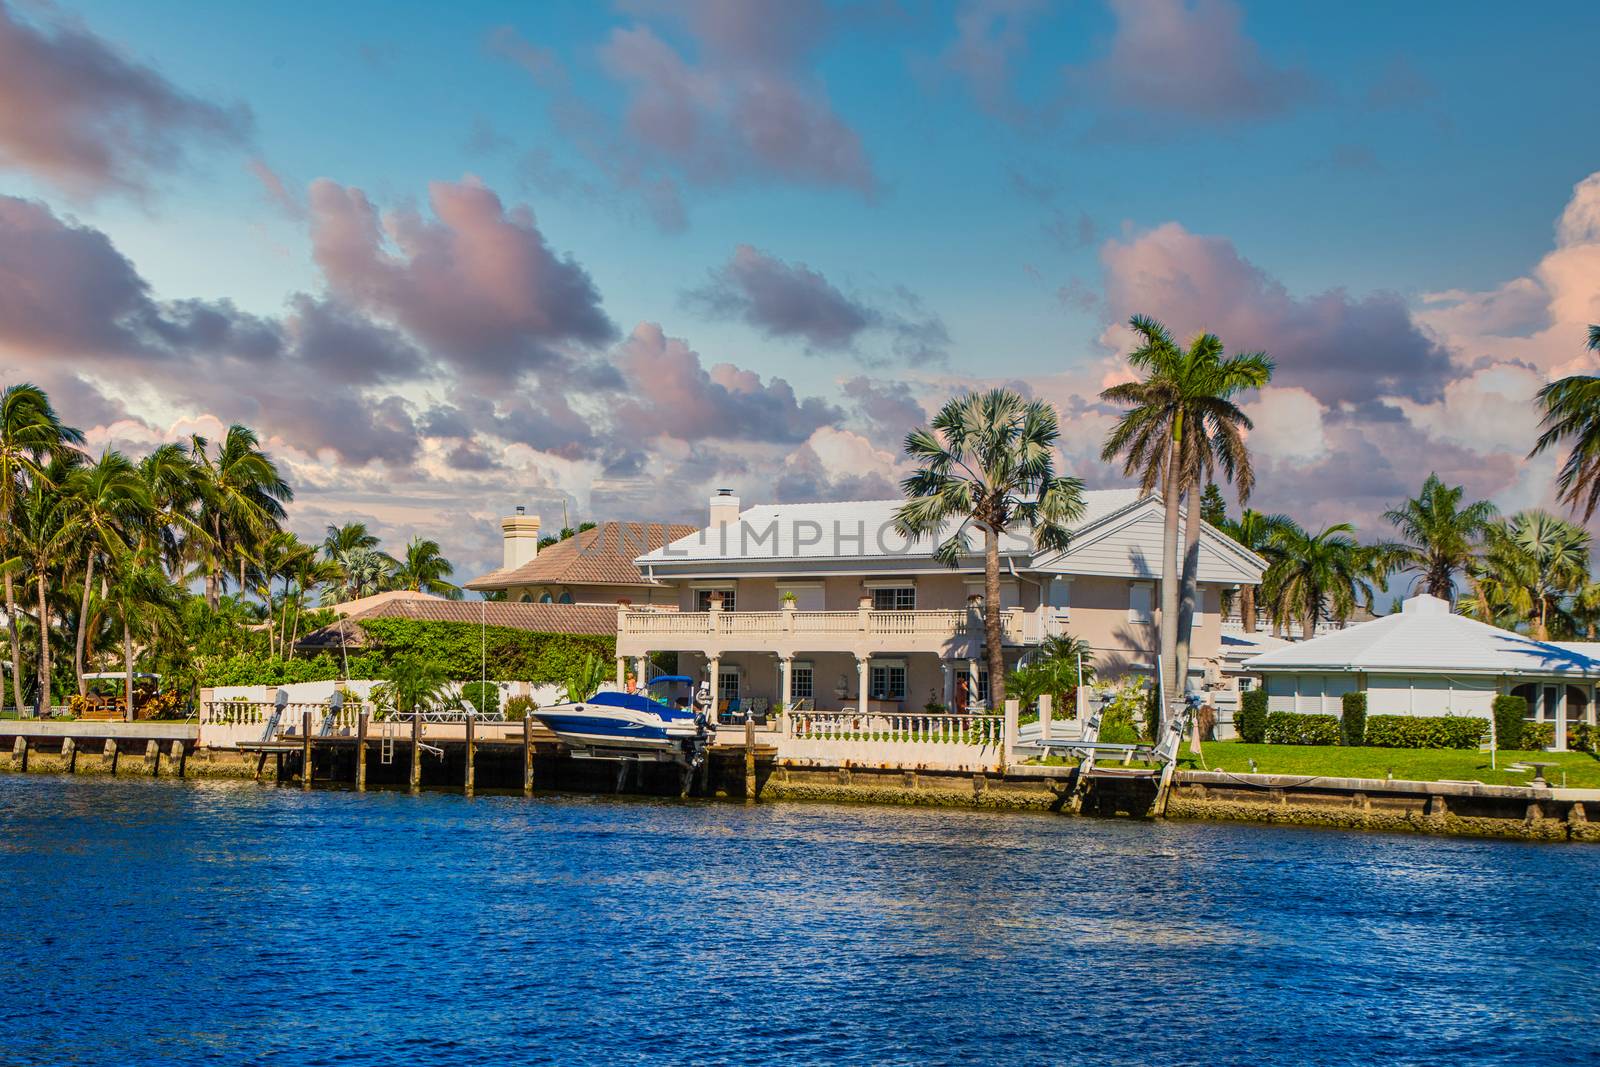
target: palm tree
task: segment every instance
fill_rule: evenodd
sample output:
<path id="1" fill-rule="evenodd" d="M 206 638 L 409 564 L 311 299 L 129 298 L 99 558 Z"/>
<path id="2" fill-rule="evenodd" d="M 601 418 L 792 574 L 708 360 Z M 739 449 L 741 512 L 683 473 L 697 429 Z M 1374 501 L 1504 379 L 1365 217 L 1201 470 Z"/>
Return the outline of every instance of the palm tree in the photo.
<path id="1" fill-rule="evenodd" d="M 447 675 L 442 665 L 414 654 L 407 654 L 396 659 L 390 666 L 389 678 L 373 688 L 370 699 L 381 708 L 386 704 L 402 715 L 410 716 L 418 711 L 441 705 L 448 700 L 451 688 Z"/>
<path id="2" fill-rule="evenodd" d="M 1540 510 L 1530 508 L 1488 528 L 1483 555 L 1473 568 L 1474 596 L 1469 612 L 1482 620 L 1511 628 L 1525 623 L 1534 639 L 1549 640 L 1553 628 L 1568 629 L 1573 627 L 1564 610 L 1565 599 L 1582 591 L 1589 580 L 1590 535 L 1584 528 Z"/>
<path id="3" fill-rule="evenodd" d="M 1403 541 L 1394 547 L 1397 569 L 1419 570 L 1423 588 L 1431 595 L 1453 603 L 1455 597 L 1455 575 L 1464 572 L 1475 557 L 1476 547 L 1497 515 L 1497 509 L 1489 501 L 1476 501 L 1463 508 L 1464 488 L 1446 486 L 1436 474 L 1430 473 L 1418 497 L 1409 499 L 1400 507 L 1386 511 L 1384 517 L 1399 530 Z"/>
<path id="4" fill-rule="evenodd" d="M 256 433 L 235 423 L 212 455 L 207 440 L 197 435 L 191 439 L 191 451 L 201 471 L 201 524 L 210 536 L 210 544 L 205 546 L 203 560 L 207 603 L 215 609 L 232 561 L 237 568 L 241 589 L 249 553 L 277 529 L 277 525 L 285 516 L 283 504 L 293 499 L 293 490 L 282 478 L 274 462 L 260 449 Z"/>
<path id="5" fill-rule="evenodd" d="M 82 433 L 61 423 L 44 392 L 31 384 L 23 383 L 7 387 L 0 395 L 0 563 L 10 562 L 10 566 L 1 566 L 12 664 L 11 676 L 14 707 L 22 713 L 21 646 L 18 623 L 19 614 L 14 579 L 22 563 L 22 550 L 14 536 L 20 520 L 19 507 L 30 484 L 42 476 L 42 465 L 58 453 L 84 442 Z"/>
<path id="6" fill-rule="evenodd" d="M 1141 315 L 1129 320 L 1141 343 L 1127 358 L 1130 366 L 1145 377 L 1113 386 L 1101 392 L 1101 399 L 1129 408 L 1105 440 L 1100 456 L 1108 463 L 1122 456 L 1124 475 L 1138 475 L 1145 494 L 1161 486 L 1165 518 L 1162 559 L 1160 653 L 1169 700 L 1180 696 L 1179 682 L 1187 677 L 1189 638 L 1195 608 L 1200 534 L 1200 487 L 1220 466 L 1223 476 L 1234 483 L 1241 503 L 1246 501 L 1253 486 L 1253 471 L 1243 432 L 1253 425 L 1232 398 L 1248 389 L 1259 388 L 1269 382 L 1274 364 L 1263 352 L 1225 357 L 1222 340 L 1207 332 L 1196 337 L 1186 351 L 1179 348 L 1164 325 Z M 1193 521 L 1184 524 L 1185 551 L 1181 579 L 1177 556 L 1181 499 L 1187 496 Z"/>
<path id="7" fill-rule="evenodd" d="M 1093 648 L 1087 641 L 1068 635 L 1055 635 L 1046 639 L 1025 665 L 1014 671 L 1008 680 L 1008 690 L 1021 699 L 1025 705 L 1037 701 L 1041 695 L 1050 694 L 1057 707 L 1066 706 L 1069 694 L 1093 680 L 1095 673 Z M 1083 675 L 1078 674 L 1081 662 Z"/>
<path id="8" fill-rule="evenodd" d="M 1270 563 L 1263 577 L 1261 593 L 1276 627 L 1282 630 L 1290 621 L 1301 623 L 1303 638 L 1310 639 L 1323 618 L 1348 619 L 1359 599 L 1370 601 L 1369 583 L 1382 563 L 1375 561 L 1373 551 L 1359 544 L 1353 535 L 1354 529 L 1349 523 L 1335 524 L 1313 534 L 1290 521 L 1273 529 L 1265 552 Z"/>
<path id="9" fill-rule="evenodd" d="M 353 599 L 377 591 L 388 571 L 396 565 L 396 560 L 378 549 L 381 540 L 370 532 L 364 522 L 352 522 L 339 526 L 328 524 L 322 547 L 324 558 L 332 564 L 337 573 L 327 580 L 337 582 L 334 592 L 338 601 Z"/>
<path id="10" fill-rule="evenodd" d="M 463 599 L 463 590 L 447 581 L 454 571 L 453 565 L 444 557 L 437 541 L 415 537 L 407 546 L 404 557 L 391 572 L 390 579 L 398 588 L 437 594 L 453 600 Z"/>
<path id="11" fill-rule="evenodd" d="M 150 560 L 148 553 L 134 551 L 126 554 L 113 564 L 115 571 L 107 589 L 106 606 L 113 614 L 121 630 L 124 676 L 125 716 L 130 722 L 135 716 L 133 677 L 135 663 L 134 642 L 136 637 L 148 648 L 160 631 L 177 628 L 184 594 L 168 577 L 162 566 Z"/>
<path id="12" fill-rule="evenodd" d="M 1036 548 L 1059 551 L 1068 547 L 1070 526 L 1084 515 L 1083 482 L 1054 472 L 1059 429 L 1056 411 L 1043 401 L 1026 401 L 1014 392 L 999 389 L 950 399 L 932 421 L 931 427 L 914 430 L 906 438 L 905 451 L 919 469 L 901 483 L 907 499 L 895 513 L 895 528 L 909 538 L 940 536 L 950 523 L 956 526 L 936 547 L 933 558 L 954 568 L 969 551 L 968 526 L 975 527 L 983 534 L 985 581 L 983 617 L 991 704 L 998 706 L 1005 698 L 999 558 L 999 538 L 1021 526 L 1027 529 Z"/>
<path id="13" fill-rule="evenodd" d="M 1569 440 L 1572 446 L 1561 466 L 1557 481 L 1560 499 L 1576 512 L 1581 508 L 1583 520 L 1588 522 L 1600 504 L 1600 376 L 1575 375 L 1560 379 L 1543 387 L 1536 396 L 1536 401 L 1543 409 L 1541 424 L 1544 430 L 1529 454 L 1530 458 Z M 1592 352 L 1600 353 L 1600 325 L 1590 325 L 1587 346 Z"/>
<path id="14" fill-rule="evenodd" d="M 1280 514 L 1266 514 L 1247 508 L 1242 511 L 1239 520 L 1226 520 L 1221 528 L 1230 538 L 1257 555 L 1265 557 L 1269 555 L 1273 533 L 1277 528 L 1295 525 L 1288 515 Z M 1245 632 L 1254 633 L 1257 629 L 1259 611 L 1256 586 L 1246 584 L 1241 586 L 1239 593 L 1240 614 Z"/>
<path id="15" fill-rule="evenodd" d="M 137 469 L 123 454 L 115 450 L 106 450 L 97 462 L 74 471 L 66 487 L 71 514 L 67 522 L 68 536 L 76 540 L 85 560 L 84 575 L 75 637 L 74 666 L 79 696 L 86 694 L 85 659 L 89 631 L 90 601 L 98 561 L 118 559 L 131 549 L 130 541 L 142 516 L 150 510 L 150 499 Z"/>
<path id="16" fill-rule="evenodd" d="M 35 585 L 39 650 L 37 703 L 41 711 L 53 706 L 50 589 L 50 578 L 74 544 L 75 534 L 71 521 L 73 506 L 67 495 L 57 489 L 69 482 L 81 461 L 79 452 L 62 452 L 52 456 L 50 463 L 39 470 L 22 498 L 11 534 L 20 549 L 19 556 Z"/>
<path id="17" fill-rule="evenodd" d="M 139 462 L 138 470 L 150 500 L 150 510 L 140 534 L 140 548 L 153 552 L 168 574 L 175 577 L 182 573 L 187 558 L 196 558 L 210 537 L 196 517 L 200 506 L 202 478 L 201 469 L 189 453 L 177 444 L 169 443 L 159 446 Z"/>

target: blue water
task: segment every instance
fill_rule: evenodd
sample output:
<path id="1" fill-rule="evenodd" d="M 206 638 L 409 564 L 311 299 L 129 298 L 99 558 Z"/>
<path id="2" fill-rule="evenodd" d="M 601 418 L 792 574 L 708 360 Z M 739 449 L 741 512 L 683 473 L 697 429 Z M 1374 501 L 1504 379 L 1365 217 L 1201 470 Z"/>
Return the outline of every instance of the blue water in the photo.
<path id="1" fill-rule="evenodd" d="M 1166 824 L 882 808 L 347 793 L 234 785 L 0 776 L 0 898 L 7 915 L 0 955 L 0 1061 L 6 1064 L 279 1063 L 283 1064 L 796 1063 L 1594 1063 L 1600 1056 L 1600 849 L 1199 824 Z"/>

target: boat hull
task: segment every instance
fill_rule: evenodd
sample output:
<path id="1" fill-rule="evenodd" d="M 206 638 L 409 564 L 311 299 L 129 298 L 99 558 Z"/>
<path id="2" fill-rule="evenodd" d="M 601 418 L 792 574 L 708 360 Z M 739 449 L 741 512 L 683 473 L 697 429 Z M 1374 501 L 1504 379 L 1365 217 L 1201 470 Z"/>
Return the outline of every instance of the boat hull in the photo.
<path id="1" fill-rule="evenodd" d="M 533 712 L 534 716 L 573 749 L 608 753 L 679 754 L 700 735 L 700 726 L 691 713 L 671 708 L 637 694 L 598 693 L 588 701 L 551 706 Z"/>

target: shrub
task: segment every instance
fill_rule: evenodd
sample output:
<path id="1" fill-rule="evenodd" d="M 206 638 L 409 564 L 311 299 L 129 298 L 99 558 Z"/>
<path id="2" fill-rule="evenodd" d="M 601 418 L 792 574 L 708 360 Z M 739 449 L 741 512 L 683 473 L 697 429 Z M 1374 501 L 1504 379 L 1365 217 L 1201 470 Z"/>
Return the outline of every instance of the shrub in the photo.
<path id="1" fill-rule="evenodd" d="M 1515 750 L 1522 748 L 1522 736 L 1527 714 L 1527 702 L 1524 697 L 1513 695 L 1499 695 L 1494 698 L 1492 706 L 1495 723 L 1496 740 L 1498 748 Z"/>
<path id="2" fill-rule="evenodd" d="M 1252 744 L 1262 744 L 1265 740 L 1267 713 L 1267 695 L 1264 689 L 1254 689 L 1243 694 L 1240 707 L 1235 718 L 1235 726 L 1241 741 Z"/>
<path id="3" fill-rule="evenodd" d="M 1570 725 L 1568 731 L 1568 749 L 1584 752 L 1591 754 L 1600 754 L 1597 750 L 1597 736 L 1600 732 L 1596 727 L 1581 722 Z"/>
<path id="4" fill-rule="evenodd" d="M 1141 738 L 1140 721 L 1147 706 L 1147 696 L 1144 678 L 1137 676 L 1132 676 L 1111 693 L 1103 707 L 1100 739 L 1107 742 L 1129 744 L 1138 742 Z"/>
<path id="5" fill-rule="evenodd" d="M 1358 747 L 1365 744 L 1367 716 L 1367 693 L 1358 691 L 1343 694 L 1341 714 L 1342 742 L 1345 746 Z"/>
<path id="6" fill-rule="evenodd" d="M 491 682 L 468 682 L 461 687 L 461 697 L 475 709 L 479 715 L 492 715 L 500 710 L 500 695 L 499 686 Z"/>
<path id="7" fill-rule="evenodd" d="M 1473 749 L 1478 747 L 1486 736 L 1489 724 L 1486 719 L 1461 716 L 1430 717 L 1379 715 L 1367 719 L 1366 742 L 1369 746 L 1416 749 Z"/>
<path id="8" fill-rule="evenodd" d="M 1288 712 L 1272 712 L 1265 717 L 1265 741 L 1270 744 L 1293 745 L 1337 745 L 1340 739 L 1340 723 L 1338 718 L 1330 714 L 1300 714 Z"/>
<path id="9" fill-rule="evenodd" d="M 1519 749 L 1532 751 L 1548 749 L 1554 744 L 1554 725 L 1549 723 L 1523 722 Z"/>
<path id="10" fill-rule="evenodd" d="M 522 721 L 540 706 L 528 696 L 510 696 L 506 701 L 504 707 L 505 718 L 509 721 Z"/>

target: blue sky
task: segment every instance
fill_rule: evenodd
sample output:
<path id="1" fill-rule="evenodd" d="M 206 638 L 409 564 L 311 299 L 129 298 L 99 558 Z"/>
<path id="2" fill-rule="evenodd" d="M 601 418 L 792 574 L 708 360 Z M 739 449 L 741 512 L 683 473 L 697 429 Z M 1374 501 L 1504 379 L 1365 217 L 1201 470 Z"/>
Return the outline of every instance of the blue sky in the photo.
<path id="1" fill-rule="evenodd" d="M 1556 220 L 1587 217 L 1582 182 L 1599 167 L 1600 109 L 1581 47 L 1600 27 L 1594 4 L 1283 5 L 1209 1 L 770 4 L 638 2 L 615 4 L 376 4 L 13 3 L 0 28 L 49 75 L 86 88 L 70 107 L 0 73 L 0 103 L 50 113 L 52 126 L 113 142 L 95 161 L 50 142 L 50 130 L 0 127 L 0 194 L 45 207 L 52 225 L 92 227 L 127 260 L 155 303 L 128 315 L 183 320 L 182 300 L 229 308 L 281 338 L 280 389 L 318 391 L 297 293 L 421 352 L 410 373 L 351 375 L 337 408 L 394 436 L 383 451 L 318 440 L 291 414 L 275 427 L 270 402 L 184 390 L 162 374 L 238 373 L 217 354 L 86 351 L 23 320 L 50 310 L 0 304 L 0 368 L 41 379 L 68 374 L 98 397 L 77 420 L 132 448 L 200 420 L 258 419 L 305 482 L 304 523 L 354 508 L 388 529 L 454 530 L 464 557 L 491 551 L 493 516 L 516 500 L 602 517 L 677 518 L 700 509 L 705 487 L 730 480 L 750 495 L 850 495 L 894 486 L 896 439 L 916 412 L 969 385 L 1013 381 L 1058 404 L 1069 421 L 1068 465 L 1089 466 L 1107 414 L 1094 395 L 1116 368 L 1117 322 L 1136 309 L 1279 357 L 1277 391 L 1261 398 L 1262 444 L 1288 447 L 1264 463 L 1269 508 L 1370 520 L 1414 468 L 1357 484 L 1375 460 L 1362 449 L 1417 454 L 1509 507 L 1548 501 L 1548 470 L 1526 470 L 1510 433 L 1462 430 L 1493 403 L 1510 404 L 1580 356 L 1588 235 Z M 528 325 L 566 296 L 529 290 L 490 345 L 414 306 L 494 245 L 492 234 L 537 241 L 590 280 L 593 306 L 613 330 Z M 482 183 L 504 210 L 438 275 L 387 235 L 331 269 L 315 251 L 363 209 L 318 207 L 316 183 L 359 195 L 378 221 L 413 209 L 441 242 L 461 234 L 438 219 L 430 183 Z M 725 432 L 653 410 L 625 425 L 605 424 L 641 392 L 678 397 L 678 412 L 716 412 L 721 388 L 751 402 Z M 627 348 L 640 323 L 692 351 Z M 174 149 L 145 155 L 106 132 L 120 125 Z M 142 71 L 138 92 L 117 90 L 105 70 Z M 510 403 L 545 430 L 508 430 Z M 592 432 L 565 439 L 563 405 Z M 572 277 L 545 266 L 525 286 Z M 448 407 L 458 432 L 430 435 Z M 676 139 L 675 118 L 701 135 Z"/>

